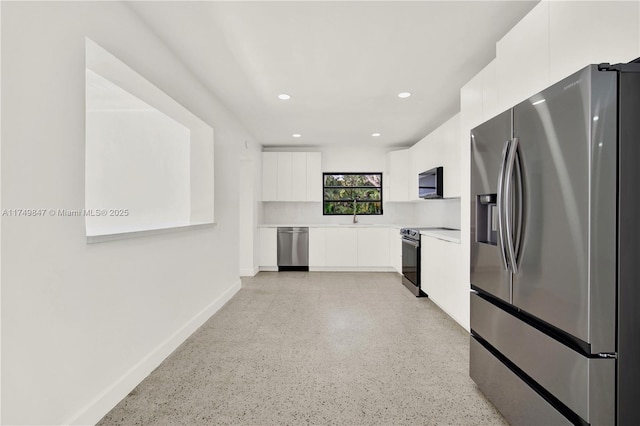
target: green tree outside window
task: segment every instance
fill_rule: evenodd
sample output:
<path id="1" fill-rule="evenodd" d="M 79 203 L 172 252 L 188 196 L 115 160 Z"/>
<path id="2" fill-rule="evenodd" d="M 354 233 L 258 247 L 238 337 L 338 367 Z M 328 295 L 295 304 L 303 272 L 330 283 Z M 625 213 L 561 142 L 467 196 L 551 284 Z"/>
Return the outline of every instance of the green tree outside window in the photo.
<path id="1" fill-rule="evenodd" d="M 382 215 L 382 173 L 323 173 L 323 215 L 353 215 L 355 205 L 356 215 Z"/>

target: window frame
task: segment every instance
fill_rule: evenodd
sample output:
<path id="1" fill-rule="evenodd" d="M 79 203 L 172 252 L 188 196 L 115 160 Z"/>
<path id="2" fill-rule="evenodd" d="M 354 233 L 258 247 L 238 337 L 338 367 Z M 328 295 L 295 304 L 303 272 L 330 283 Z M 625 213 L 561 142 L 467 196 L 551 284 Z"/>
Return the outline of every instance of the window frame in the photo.
<path id="1" fill-rule="evenodd" d="M 383 209 L 383 172 L 322 172 L 322 212 L 323 216 L 350 216 L 354 214 L 353 212 L 349 213 L 325 213 L 325 203 L 349 202 L 353 203 L 354 199 L 348 200 L 329 200 L 325 198 L 325 190 L 328 189 L 342 188 L 357 189 L 378 189 L 380 194 L 380 209 L 379 213 L 355 213 L 359 216 L 380 216 L 384 214 Z M 325 179 L 327 175 L 380 175 L 380 186 L 325 186 Z"/>

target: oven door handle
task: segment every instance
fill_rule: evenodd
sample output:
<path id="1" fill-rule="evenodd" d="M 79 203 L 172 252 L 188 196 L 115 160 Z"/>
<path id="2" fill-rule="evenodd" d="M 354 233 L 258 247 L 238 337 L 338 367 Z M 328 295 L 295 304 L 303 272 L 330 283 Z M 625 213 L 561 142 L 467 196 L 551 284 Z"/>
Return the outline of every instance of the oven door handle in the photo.
<path id="1" fill-rule="evenodd" d="M 403 244 L 407 244 L 417 248 L 420 246 L 420 243 L 409 239 L 403 238 L 402 237 L 402 242 Z"/>

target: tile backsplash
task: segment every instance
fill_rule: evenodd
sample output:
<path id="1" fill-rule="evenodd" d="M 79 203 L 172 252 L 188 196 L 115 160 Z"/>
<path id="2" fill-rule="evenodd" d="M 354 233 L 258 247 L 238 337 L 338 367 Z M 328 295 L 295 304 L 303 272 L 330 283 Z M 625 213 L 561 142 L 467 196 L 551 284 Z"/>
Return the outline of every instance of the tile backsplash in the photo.
<path id="1" fill-rule="evenodd" d="M 383 208 L 383 215 L 375 216 L 358 215 L 360 223 L 405 225 L 410 226 L 439 226 L 460 229 L 460 199 L 444 199 L 442 200 L 423 200 L 411 202 L 385 202 Z M 263 202 L 262 218 L 261 223 L 270 224 L 330 224 L 349 223 L 353 220 L 351 216 L 331 216 L 322 214 L 322 203 L 318 202 Z"/>

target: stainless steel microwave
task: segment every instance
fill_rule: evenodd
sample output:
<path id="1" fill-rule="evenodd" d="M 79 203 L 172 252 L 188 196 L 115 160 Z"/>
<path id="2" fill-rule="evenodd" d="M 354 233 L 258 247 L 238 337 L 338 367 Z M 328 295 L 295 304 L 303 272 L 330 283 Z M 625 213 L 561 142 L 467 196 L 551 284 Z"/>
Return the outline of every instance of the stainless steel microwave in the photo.
<path id="1" fill-rule="evenodd" d="M 419 194 L 419 198 L 428 199 L 434 199 L 443 198 L 443 167 L 437 167 L 430 170 L 420 173 L 418 178 L 419 182 L 418 188 Z"/>

